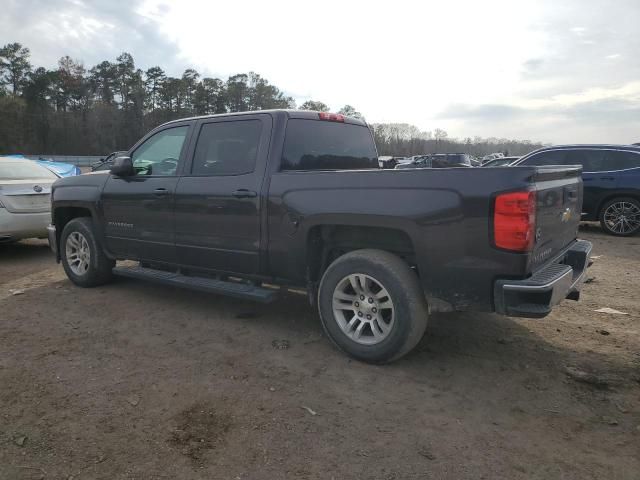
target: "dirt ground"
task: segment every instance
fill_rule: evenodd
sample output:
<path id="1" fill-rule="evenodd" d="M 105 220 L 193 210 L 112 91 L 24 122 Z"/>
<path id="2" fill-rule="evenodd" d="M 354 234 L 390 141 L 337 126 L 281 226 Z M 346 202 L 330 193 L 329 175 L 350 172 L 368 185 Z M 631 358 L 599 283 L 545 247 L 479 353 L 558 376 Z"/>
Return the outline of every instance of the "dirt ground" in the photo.
<path id="1" fill-rule="evenodd" d="M 102 288 L 82 289 L 71 286 L 42 240 L 0 247 L 0 479 L 9 479 L 423 479 L 640 479 L 640 237 L 621 239 L 603 235 L 596 226 L 586 226 L 580 235 L 594 242 L 594 263 L 580 302 L 566 301 L 544 320 L 511 319 L 488 314 L 440 314 L 431 316 L 426 335 L 416 351 L 393 365 L 377 367 L 350 360 L 331 347 L 305 297 L 293 293 L 268 306 L 122 279 Z M 603 306 L 629 313 L 622 315 L 593 312 Z"/>

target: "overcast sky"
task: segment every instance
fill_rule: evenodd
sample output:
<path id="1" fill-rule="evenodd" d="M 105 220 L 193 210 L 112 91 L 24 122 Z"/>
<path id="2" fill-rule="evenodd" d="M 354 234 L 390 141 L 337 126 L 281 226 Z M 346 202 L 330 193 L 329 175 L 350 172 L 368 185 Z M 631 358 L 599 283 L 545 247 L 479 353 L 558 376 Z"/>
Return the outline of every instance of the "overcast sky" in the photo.
<path id="1" fill-rule="evenodd" d="M 307 99 L 322 100 L 335 110 L 348 103 L 363 113 L 369 122 L 408 122 L 424 130 L 443 128 L 453 137 L 493 136 L 526 139 L 552 143 L 589 142 L 640 142 L 640 0 L 539 0 L 533 1 L 495 0 L 387 1 L 325 0 L 321 2 L 264 0 L 233 2 L 194 0 L 4 0 L 0 21 L 1 43 L 19 41 L 32 50 L 32 64 L 52 67 L 63 54 L 83 61 L 87 67 L 127 50 L 141 68 L 159 65 L 174 76 L 191 66 L 203 74 L 225 78 L 232 73 L 256 71 L 301 103 Z"/>

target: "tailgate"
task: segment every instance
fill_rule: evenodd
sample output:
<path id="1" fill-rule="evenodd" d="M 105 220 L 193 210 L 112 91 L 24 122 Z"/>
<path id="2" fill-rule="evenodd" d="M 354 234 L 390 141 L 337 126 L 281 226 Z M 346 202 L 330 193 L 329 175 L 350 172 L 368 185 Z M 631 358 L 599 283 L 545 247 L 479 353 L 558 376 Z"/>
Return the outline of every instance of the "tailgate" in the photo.
<path id="1" fill-rule="evenodd" d="M 583 195 L 583 187 L 581 173 L 582 169 L 579 165 L 574 167 L 542 166 L 537 168 L 533 178 L 537 194 L 535 242 L 529 265 L 531 271 L 557 255 L 576 239 L 581 215 Z"/>

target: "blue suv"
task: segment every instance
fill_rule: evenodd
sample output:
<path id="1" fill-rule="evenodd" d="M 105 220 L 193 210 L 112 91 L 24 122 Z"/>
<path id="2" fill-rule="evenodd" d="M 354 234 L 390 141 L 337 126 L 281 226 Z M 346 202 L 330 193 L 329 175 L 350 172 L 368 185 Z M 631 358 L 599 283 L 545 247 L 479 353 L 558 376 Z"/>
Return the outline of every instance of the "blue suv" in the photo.
<path id="1" fill-rule="evenodd" d="M 510 165 L 583 165 L 584 196 L 582 220 L 599 221 L 606 232 L 618 236 L 628 236 L 640 232 L 640 146 L 626 145 L 562 145 L 542 148 L 530 153 Z"/>

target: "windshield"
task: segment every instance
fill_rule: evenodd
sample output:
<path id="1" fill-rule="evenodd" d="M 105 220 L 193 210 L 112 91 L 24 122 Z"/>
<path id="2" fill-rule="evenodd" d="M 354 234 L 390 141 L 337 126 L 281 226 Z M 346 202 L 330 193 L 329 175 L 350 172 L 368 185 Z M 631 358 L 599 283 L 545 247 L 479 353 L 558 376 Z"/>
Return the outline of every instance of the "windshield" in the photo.
<path id="1" fill-rule="evenodd" d="M 0 180 L 12 180 L 35 179 L 54 179 L 58 178 L 55 174 L 46 168 L 39 165 L 33 162 L 28 161 L 10 162 L 4 161 L 0 158 Z"/>

